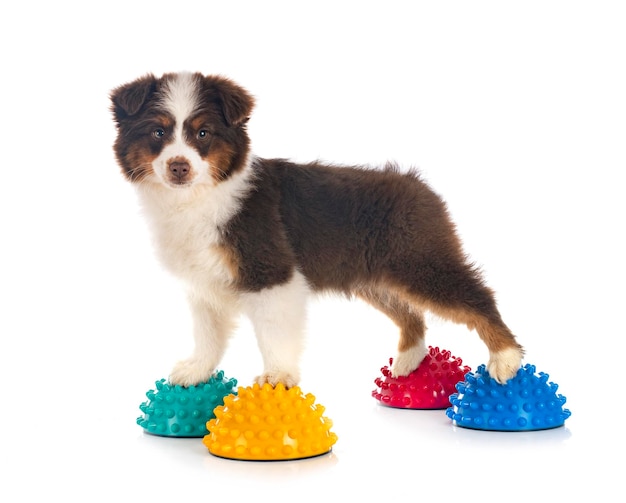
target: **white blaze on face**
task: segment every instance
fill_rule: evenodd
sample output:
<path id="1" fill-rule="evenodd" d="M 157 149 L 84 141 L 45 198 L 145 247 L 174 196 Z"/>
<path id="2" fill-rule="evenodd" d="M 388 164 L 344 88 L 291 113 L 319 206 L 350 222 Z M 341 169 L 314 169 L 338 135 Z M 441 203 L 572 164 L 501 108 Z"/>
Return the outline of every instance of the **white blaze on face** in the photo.
<path id="1" fill-rule="evenodd" d="M 175 120 L 174 128 L 172 134 L 173 136 L 158 156 L 153 162 L 153 167 L 155 172 L 165 184 L 171 185 L 168 181 L 168 165 L 174 159 L 187 161 L 191 168 L 190 184 L 203 183 L 215 184 L 209 174 L 209 164 L 201 158 L 197 151 L 185 141 L 183 126 L 185 122 L 198 106 L 198 90 L 196 78 L 192 73 L 181 73 L 166 82 L 163 99 L 161 105 Z"/>

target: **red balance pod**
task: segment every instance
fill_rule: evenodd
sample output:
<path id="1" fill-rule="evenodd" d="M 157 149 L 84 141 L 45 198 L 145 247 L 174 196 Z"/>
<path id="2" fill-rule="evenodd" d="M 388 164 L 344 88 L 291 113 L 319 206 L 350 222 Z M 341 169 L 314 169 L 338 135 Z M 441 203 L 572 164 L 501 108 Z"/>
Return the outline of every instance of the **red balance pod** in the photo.
<path id="1" fill-rule="evenodd" d="M 389 359 L 389 367 L 385 366 L 381 369 L 383 376 L 375 379 L 376 389 L 372 391 L 372 396 L 378 400 L 384 405 L 397 408 L 418 409 L 447 409 L 450 405 L 449 396 L 456 392 L 455 384 L 462 381 L 471 368 L 463 365 L 461 358 L 453 357 L 449 351 L 430 346 L 429 351 L 418 368 L 407 376 L 393 377 L 390 369 L 393 359 Z"/>

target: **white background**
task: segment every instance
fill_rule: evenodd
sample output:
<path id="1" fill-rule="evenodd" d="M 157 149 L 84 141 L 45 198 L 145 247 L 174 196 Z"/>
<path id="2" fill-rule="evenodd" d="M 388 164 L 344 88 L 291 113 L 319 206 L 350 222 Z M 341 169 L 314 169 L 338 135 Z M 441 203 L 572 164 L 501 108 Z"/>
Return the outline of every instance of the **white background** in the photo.
<path id="1" fill-rule="evenodd" d="M 0 501 L 284 501 L 307 497 L 316 501 L 406 499 L 517 501 L 619 501 L 624 469 L 624 243 L 623 171 L 626 167 L 626 16 L 619 2 L 231 2 L 227 1 L 7 2 L 1 9 L 0 217 L 1 221 L 0 302 L 0 371 L 2 375 Z M 150 437 L 134 423 L 147 390 L 191 349 L 190 323 L 182 288 L 157 264 L 133 189 L 123 179 L 111 153 L 114 131 L 108 107 L 108 91 L 143 74 L 180 70 L 225 74 L 248 88 L 258 100 L 249 128 L 258 155 L 375 164 L 395 159 L 404 167 L 416 166 L 447 201 L 471 257 L 482 265 L 506 321 L 527 349 L 527 360 L 558 383 L 572 415 L 563 428 L 535 433 L 491 433 L 454 428 L 443 412 L 384 409 L 370 395 L 379 370 L 394 352 L 397 330 L 381 315 L 358 303 L 326 298 L 312 303 L 301 387 L 324 405 L 339 439 L 330 455 L 298 462 L 260 463 L 229 461 L 213 457 L 200 441 Z M 488 357 L 476 334 L 433 318 L 427 342 L 451 351 L 474 369 Z M 250 326 L 243 320 L 221 368 L 247 386 L 262 368 Z"/>

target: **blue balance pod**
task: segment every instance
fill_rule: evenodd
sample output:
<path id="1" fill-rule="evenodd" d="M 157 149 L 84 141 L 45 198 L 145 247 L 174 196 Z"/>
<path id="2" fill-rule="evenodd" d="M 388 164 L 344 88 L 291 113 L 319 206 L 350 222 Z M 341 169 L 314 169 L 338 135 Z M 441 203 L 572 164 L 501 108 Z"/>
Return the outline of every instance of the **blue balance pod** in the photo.
<path id="1" fill-rule="evenodd" d="M 203 437 L 208 434 L 206 423 L 215 417 L 214 410 L 217 406 L 223 405 L 225 396 L 236 393 L 237 379 L 225 379 L 223 371 L 219 371 L 206 382 L 195 386 L 183 387 L 179 385 L 171 385 L 164 379 L 155 382 L 156 390 L 149 390 L 146 394 L 149 400 L 139 406 L 144 415 L 137 418 L 137 423 L 147 432 L 155 435 L 175 437 Z"/>
<path id="2" fill-rule="evenodd" d="M 559 385 L 548 381 L 549 375 L 542 372 L 536 375 L 535 366 L 527 364 L 519 370 L 516 376 L 503 385 L 491 377 L 484 364 L 478 367 L 476 371 L 467 373 L 464 380 L 456 385 L 457 393 L 452 394 L 449 399 L 452 406 L 446 410 L 446 414 L 457 426 L 475 429 L 499 431 L 528 431 L 549 429 L 562 426 L 571 413 L 568 409 L 563 409 L 566 400 L 565 396 L 556 393 Z"/>

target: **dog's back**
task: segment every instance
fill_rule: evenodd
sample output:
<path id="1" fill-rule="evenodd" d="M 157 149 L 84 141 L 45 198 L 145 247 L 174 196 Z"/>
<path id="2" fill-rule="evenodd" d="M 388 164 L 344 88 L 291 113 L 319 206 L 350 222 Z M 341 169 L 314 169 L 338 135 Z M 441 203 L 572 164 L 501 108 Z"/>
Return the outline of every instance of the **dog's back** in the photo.
<path id="1" fill-rule="evenodd" d="M 357 167 L 336 167 L 315 163 L 300 165 L 281 159 L 258 159 L 252 164 L 255 172 L 253 189 L 243 203 L 242 210 L 225 228 L 225 235 L 242 256 L 242 266 L 253 264 L 256 271 L 280 270 L 298 267 L 315 290 L 337 290 L 347 293 L 364 284 L 389 280 L 395 274 L 406 275 L 406 265 L 432 264 L 438 260 L 459 261 L 463 255 L 444 203 L 415 172 L 401 173 L 395 165 L 389 165 L 380 170 Z M 267 277 L 255 278 L 255 270 L 245 271 L 244 288 L 258 289 L 273 284 Z M 267 264 L 259 268 L 259 256 L 266 257 Z"/>

